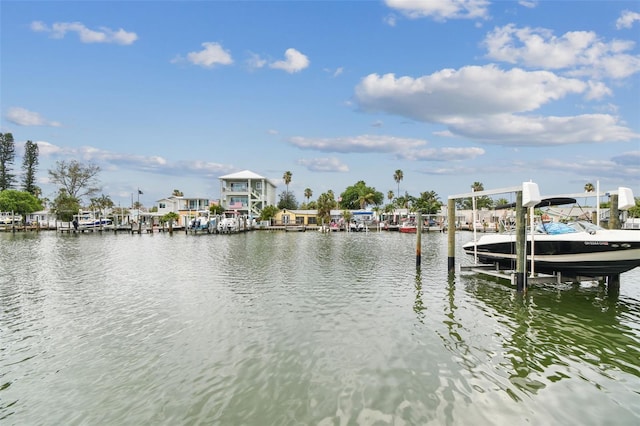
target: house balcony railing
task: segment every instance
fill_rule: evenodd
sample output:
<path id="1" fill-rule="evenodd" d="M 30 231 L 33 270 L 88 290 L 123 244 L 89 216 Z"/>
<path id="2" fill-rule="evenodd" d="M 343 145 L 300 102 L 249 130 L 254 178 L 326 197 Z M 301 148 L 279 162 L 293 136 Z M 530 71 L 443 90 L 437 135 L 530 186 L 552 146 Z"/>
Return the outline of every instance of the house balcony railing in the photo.
<path id="1" fill-rule="evenodd" d="M 243 187 L 234 187 L 236 188 L 230 187 L 222 187 L 222 191 L 226 193 L 236 193 L 245 194 L 249 193 L 249 188 L 247 187 L 241 188 Z"/>

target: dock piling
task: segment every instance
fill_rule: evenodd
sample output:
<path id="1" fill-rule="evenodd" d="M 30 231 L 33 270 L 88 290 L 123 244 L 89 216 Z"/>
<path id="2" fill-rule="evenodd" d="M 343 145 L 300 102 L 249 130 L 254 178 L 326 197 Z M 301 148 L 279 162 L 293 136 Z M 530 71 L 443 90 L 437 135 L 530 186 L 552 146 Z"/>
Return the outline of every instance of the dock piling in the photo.
<path id="1" fill-rule="evenodd" d="M 455 273 L 455 199 L 450 198 L 448 201 L 447 221 L 448 243 L 448 255 L 447 259 L 448 267 L 448 273 Z"/>
<path id="2" fill-rule="evenodd" d="M 417 230 L 416 235 L 417 233 L 416 246 L 416 269 L 419 270 L 421 266 L 421 245 L 422 223 L 422 216 L 420 211 L 418 211 L 416 215 L 417 226 Z"/>
<path id="3" fill-rule="evenodd" d="M 516 271 L 515 278 L 517 291 L 520 292 L 526 291 L 527 282 L 526 273 L 526 262 L 527 258 L 526 247 L 526 227 L 525 208 L 523 208 L 523 191 L 517 191 L 516 194 Z"/>

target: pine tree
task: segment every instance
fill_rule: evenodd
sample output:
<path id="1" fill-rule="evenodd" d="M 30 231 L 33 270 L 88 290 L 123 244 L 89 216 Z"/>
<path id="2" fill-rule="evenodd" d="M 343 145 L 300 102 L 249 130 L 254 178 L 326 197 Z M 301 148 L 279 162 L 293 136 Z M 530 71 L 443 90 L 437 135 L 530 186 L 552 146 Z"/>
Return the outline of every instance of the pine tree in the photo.
<path id="1" fill-rule="evenodd" d="M 0 191 L 12 189 L 15 177 L 11 172 L 11 167 L 14 161 L 15 155 L 15 147 L 12 133 L 0 133 Z"/>
<path id="2" fill-rule="evenodd" d="M 36 197 L 40 195 L 40 188 L 35 185 L 36 180 L 35 179 L 36 169 L 39 162 L 38 158 L 39 152 L 39 148 L 37 144 L 29 140 L 25 144 L 25 153 L 23 159 L 23 163 L 22 167 L 23 171 L 23 180 L 22 182 L 24 191 L 28 192 Z"/>

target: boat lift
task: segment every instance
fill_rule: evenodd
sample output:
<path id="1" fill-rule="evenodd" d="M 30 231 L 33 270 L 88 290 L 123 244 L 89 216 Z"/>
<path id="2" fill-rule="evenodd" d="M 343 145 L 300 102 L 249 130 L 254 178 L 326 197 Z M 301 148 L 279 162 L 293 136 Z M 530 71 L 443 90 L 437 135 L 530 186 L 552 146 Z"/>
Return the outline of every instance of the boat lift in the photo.
<path id="1" fill-rule="evenodd" d="M 516 192 L 516 270 L 511 279 L 516 285 L 517 290 L 520 292 L 525 291 L 527 282 L 526 269 L 527 258 L 526 251 L 526 241 L 525 208 L 532 208 L 541 201 L 538 185 L 532 182 L 523 182 L 521 186 L 517 186 L 493 190 L 474 191 L 468 193 L 453 195 L 448 197 L 448 269 L 449 273 L 455 272 L 455 227 L 450 226 L 455 222 L 455 200 L 462 198 L 471 198 L 474 207 L 473 220 L 475 223 L 475 197 L 480 196 L 493 195 Z M 476 238 L 476 233 L 475 226 L 473 227 L 474 239 Z M 477 253 L 473 256 L 477 258 Z"/>
<path id="2" fill-rule="evenodd" d="M 493 265 L 480 265 L 477 261 L 477 248 L 474 249 L 474 266 L 461 266 L 461 270 L 470 270 L 487 275 L 509 280 L 516 285 L 517 291 L 526 291 L 527 282 L 547 282 L 554 280 L 559 283 L 563 280 L 560 273 L 553 275 L 535 275 L 534 208 L 542 199 L 537 184 L 530 182 L 523 182 L 522 187 L 512 187 L 493 190 L 475 191 L 469 193 L 453 195 L 448 197 L 448 222 L 450 226 L 455 220 L 455 199 L 472 197 L 474 223 L 476 213 L 475 196 L 493 195 L 516 192 L 516 272 L 508 274 Z M 558 195 L 543 198 L 574 198 L 597 197 L 596 208 L 596 221 L 600 222 L 600 196 L 611 196 L 610 217 L 609 229 L 615 229 L 619 228 L 618 215 L 619 210 L 627 210 L 636 204 L 630 188 L 619 187 L 617 191 L 611 191 L 600 194 L 598 181 L 598 189 L 594 192 Z M 448 226 L 448 269 L 449 273 L 455 272 L 455 227 Z M 531 271 L 527 277 L 527 246 L 525 216 L 526 208 L 529 208 L 531 248 Z M 619 276 L 606 276 L 608 286 L 615 288 L 619 287 Z M 473 226 L 474 241 L 477 241 L 475 226 Z"/>

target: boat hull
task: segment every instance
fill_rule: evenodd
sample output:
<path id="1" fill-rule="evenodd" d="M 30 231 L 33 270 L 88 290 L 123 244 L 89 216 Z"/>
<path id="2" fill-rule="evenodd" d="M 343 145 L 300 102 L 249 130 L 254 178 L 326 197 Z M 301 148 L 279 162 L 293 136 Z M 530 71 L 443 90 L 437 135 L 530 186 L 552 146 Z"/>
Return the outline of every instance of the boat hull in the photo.
<path id="1" fill-rule="evenodd" d="M 543 235 L 534 237 L 533 267 L 536 272 L 547 273 L 560 273 L 567 276 L 575 276 L 596 277 L 620 274 L 640 266 L 640 235 L 625 235 L 621 233 L 634 231 L 608 231 L 595 234 L 579 233 L 562 236 Z M 483 237 L 477 243 L 476 250 L 472 241 L 464 246 L 465 252 L 470 255 L 477 254 L 479 263 L 498 263 L 501 267 L 514 269 L 516 260 L 515 236 L 511 235 L 506 238 L 497 236 L 487 238 Z M 528 236 L 527 248 L 529 268 L 531 268 L 531 242 Z"/>
<path id="2" fill-rule="evenodd" d="M 417 228 L 415 227 L 400 227 L 399 230 L 399 232 L 404 233 L 417 233 Z"/>

